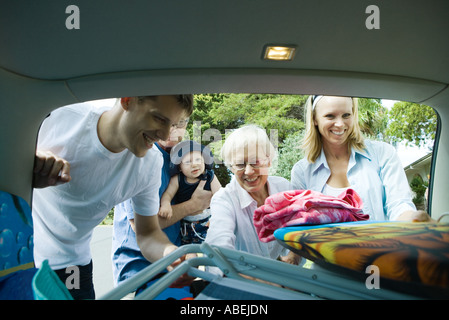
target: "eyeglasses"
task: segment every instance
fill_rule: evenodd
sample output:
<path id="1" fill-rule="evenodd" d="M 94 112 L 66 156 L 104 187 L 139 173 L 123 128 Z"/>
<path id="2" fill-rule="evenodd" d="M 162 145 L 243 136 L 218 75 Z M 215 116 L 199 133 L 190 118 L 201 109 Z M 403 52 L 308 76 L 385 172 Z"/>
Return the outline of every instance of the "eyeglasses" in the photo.
<path id="1" fill-rule="evenodd" d="M 182 128 L 186 127 L 189 120 L 189 118 L 185 118 L 187 119 L 182 120 L 175 124 L 173 124 L 170 126 L 174 129 L 175 128 Z"/>
<path id="2" fill-rule="evenodd" d="M 242 171 L 246 169 L 247 165 L 249 165 L 254 169 L 258 169 L 267 167 L 269 163 L 268 159 L 266 159 L 261 161 L 259 160 L 255 162 L 257 163 L 248 163 L 236 164 L 232 164 L 231 167 L 235 169 L 237 171 Z"/>

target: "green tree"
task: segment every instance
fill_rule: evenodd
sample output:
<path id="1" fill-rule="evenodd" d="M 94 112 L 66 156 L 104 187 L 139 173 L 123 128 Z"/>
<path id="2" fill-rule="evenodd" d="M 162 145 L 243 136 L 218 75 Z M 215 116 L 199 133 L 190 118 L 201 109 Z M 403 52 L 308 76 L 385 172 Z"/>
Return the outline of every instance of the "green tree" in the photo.
<path id="1" fill-rule="evenodd" d="M 211 118 L 214 126 L 218 128 L 230 129 L 234 129 L 246 124 L 252 123 L 260 126 L 266 129 L 268 134 L 272 130 L 277 130 L 279 140 L 283 140 L 290 134 L 298 131 L 304 129 L 303 113 L 304 115 L 304 106 L 307 96 L 267 94 L 229 94 L 223 96 L 223 101 L 219 104 L 214 104 L 208 113 Z"/>
<path id="2" fill-rule="evenodd" d="M 385 131 L 387 127 L 388 123 L 388 110 L 381 104 L 380 99 L 359 98 L 359 123 L 361 130 L 366 137 L 372 139 L 380 139 L 387 142 L 389 137 L 385 135 Z"/>
<path id="3" fill-rule="evenodd" d="M 303 116 L 304 114 L 304 106 L 307 96 L 263 94 L 204 94 L 195 96 L 195 108 L 193 113 L 187 130 L 189 134 L 190 138 L 210 147 L 214 154 L 217 161 L 215 168 L 215 172 L 222 185 L 227 184 L 230 180 L 230 173 L 221 162 L 219 156 L 222 144 L 225 139 L 226 133 L 245 124 L 255 124 L 265 128 L 275 147 L 279 147 L 279 141 L 284 141 L 289 135 L 303 130 L 304 126 Z"/>
<path id="4" fill-rule="evenodd" d="M 216 106 L 222 104 L 225 94 L 200 94 L 195 96 L 194 105 L 194 110 L 190 118 L 189 125 L 187 129 L 189 135 L 193 140 L 194 134 L 194 129 L 203 132 L 214 127 L 214 119 L 210 115 L 210 111 Z M 196 139 L 202 139 L 198 135 L 194 135 Z M 200 123 L 200 127 L 194 127 L 194 123 L 198 126 Z"/>
<path id="5" fill-rule="evenodd" d="M 303 151 L 299 148 L 304 129 L 304 107 L 308 96 L 298 95 L 256 94 L 203 94 L 195 96 L 195 107 L 187 130 L 190 138 L 210 147 L 216 157 L 215 173 L 223 186 L 230 181 L 230 172 L 221 162 L 219 155 L 226 133 L 245 124 L 256 124 L 266 129 L 269 136 L 279 151 L 278 159 L 274 166 L 272 173 L 290 179 L 290 172 L 293 165 L 303 157 Z M 371 138 L 385 138 L 385 130 L 388 120 L 387 110 L 382 106 L 379 99 L 369 99 L 361 98 L 359 102 L 359 119 L 361 128 L 365 135 Z"/>
<path id="6" fill-rule="evenodd" d="M 193 140 L 209 147 L 213 152 L 215 159 L 214 171 L 220 183 L 224 186 L 230 181 L 230 174 L 226 167 L 221 163 L 221 159 L 219 157 L 221 145 L 221 139 L 223 138 L 222 131 L 223 128 L 220 127 L 217 129 L 211 116 L 210 115 L 210 110 L 216 105 L 221 105 L 226 94 L 200 94 L 195 96 L 195 101 L 194 99 L 195 106 L 187 128 L 187 134 L 189 138 Z M 203 134 L 211 131 L 215 129 L 219 136 L 219 141 L 215 143 L 215 139 L 204 139 Z"/>
<path id="7" fill-rule="evenodd" d="M 304 133 L 304 131 L 298 131 L 288 136 L 283 142 L 280 146 L 279 151 L 278 158 L 273 168 L 273 172 L 270 174 L 283 177 L 290 181 L 291 179 L 291 171 L 295 163 L 302 159 L 304 157 L 304 153 L 300 146 Z"/>
<path id="8" fill-rule="evenodd" d="M 437 126 L 437 116 L 435 112 L 431 107 L 419 104 L 408 102 L 396 102 L 388 113 L 389 114 L 390 122 L 386 130 L 387 135 L 391 137 L 391 142 L 398 142 L 406 140 L 408 145 L 409 142 L 417 146 L 422 146 L 429 140 L 434 140 Z"/>
<path id="9" fill-rule="evenodd" d="M 428 183 L 424 181 L 420 174 L 416 174 L 410 183 L 411 190 L 416 194 L 412 200 L 419 211 L 420 210 L 425 210 L 425 193 L 428 187 Z"/>

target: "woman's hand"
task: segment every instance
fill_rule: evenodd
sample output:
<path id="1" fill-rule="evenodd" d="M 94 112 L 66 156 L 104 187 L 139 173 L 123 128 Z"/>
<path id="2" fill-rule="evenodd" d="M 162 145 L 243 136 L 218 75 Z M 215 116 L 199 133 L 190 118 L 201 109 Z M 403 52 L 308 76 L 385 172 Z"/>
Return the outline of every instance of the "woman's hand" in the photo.
<path id="1" fill-rule="evenodd" d="M 419 210 L 420 211 L 409 210 L 404 212 L 398 217 L 397 221 L 421 222 L 437 222 L 429 216 L 427 212 Z"/>
<path id="2" fill-rule="evenodd" d="M 295 265 L 298 265 L 300 262 L 302 258 L 302 257 L 296 254 L 291 251 L 285 256 L 281 256 L 279 257 L 280 261 Z"/>

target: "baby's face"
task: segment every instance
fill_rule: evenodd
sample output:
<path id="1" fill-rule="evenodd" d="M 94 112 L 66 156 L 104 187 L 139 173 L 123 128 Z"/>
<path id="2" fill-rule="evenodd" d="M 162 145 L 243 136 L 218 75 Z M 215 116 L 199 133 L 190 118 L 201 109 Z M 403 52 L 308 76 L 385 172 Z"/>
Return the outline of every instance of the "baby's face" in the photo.
<path id="1" fill-rule="evenodd" d="M 205 170 L 205 166 L 204 159 L 200 151 L 192 151 L 184 156 L 181 161 L 180 168 L 183 173 L 186 177 L 194 179 L 194 178 L 198 178 L 204 171 Z"/>

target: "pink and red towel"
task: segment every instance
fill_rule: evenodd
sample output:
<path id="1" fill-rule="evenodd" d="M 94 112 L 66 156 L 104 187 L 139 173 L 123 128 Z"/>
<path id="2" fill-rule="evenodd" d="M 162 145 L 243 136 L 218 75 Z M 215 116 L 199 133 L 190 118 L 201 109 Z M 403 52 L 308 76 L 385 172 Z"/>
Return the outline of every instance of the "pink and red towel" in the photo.
<path id="1" fill-rule="evenodd" d="M 328 196 L 316 191 L 308 190 L 294 190 L 281 192 L 268 197 L 263 205 L 255 210 L 253 219 L 259 238 L 262 242 L 268 242 L 274 240 L 273 232 L 279 228 L 296 225 L 307 225 L 368 220 L 369 215 L 362 213 L 362 201 L 359 195 L 352 189 L 348 189 L 337 197 Z"/>

